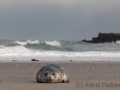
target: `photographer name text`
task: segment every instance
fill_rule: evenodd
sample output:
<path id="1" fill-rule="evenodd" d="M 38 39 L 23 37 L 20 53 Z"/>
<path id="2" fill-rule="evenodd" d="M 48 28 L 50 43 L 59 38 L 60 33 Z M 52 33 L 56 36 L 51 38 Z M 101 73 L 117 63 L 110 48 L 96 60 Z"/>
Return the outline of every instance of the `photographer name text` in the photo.
<path id="1" fill-rule="evenodd" d="M 82 88 L 80 89 L 85 88 L 118 88 L 119 87 L 120 89 L 120 83 L 112 83 L 114 82 L 108 83 L 104 82 L 92 83 L 87 83 L 89 82 L 84 83 L 80 82 L 76 82 L 76 88 Z"/>

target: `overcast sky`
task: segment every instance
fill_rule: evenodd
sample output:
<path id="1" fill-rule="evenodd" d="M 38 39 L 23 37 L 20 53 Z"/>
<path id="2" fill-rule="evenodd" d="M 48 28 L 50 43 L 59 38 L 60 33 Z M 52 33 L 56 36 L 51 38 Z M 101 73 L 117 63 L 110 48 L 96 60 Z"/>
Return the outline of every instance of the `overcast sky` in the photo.
<path id="1" fill-rule="evenodd" d="M 118 33 L 120 33 L 120 0 L 0 0 L 0 38 L 5 39 L 30 39 L 51 40 L 74 40 L 91 39 L 92 37 L 96 37 L 99 32 L 109 33 L 113 32 Z"/>

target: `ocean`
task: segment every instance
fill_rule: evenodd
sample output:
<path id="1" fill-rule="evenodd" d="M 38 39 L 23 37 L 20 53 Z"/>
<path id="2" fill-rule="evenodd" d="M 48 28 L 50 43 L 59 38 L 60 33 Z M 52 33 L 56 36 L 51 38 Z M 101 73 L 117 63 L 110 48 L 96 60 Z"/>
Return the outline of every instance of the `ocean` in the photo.
<path id="1" fill-rule="evenodd" d="M 120 41 L 117 41 L 115 44 L 114 42 L 110 43 L 98 43 L 98 44 L 82 42 L 83 41 L 77 41 L 53 40 L 5 40 L 1 39 L 0 42 L 0 61 L 20 61 L 30 61 L 33 59 L 35 59 L 41 61 L 50 61 L 50 62 L 54 61 L 58 62 L 59 61 L 65 62 L 67 61 L 80 62 L 78 61 L 85 62 L 96 62 L 100 61 L 101 62 L 105 61 L 106 62 L 115 61 L 119 62 L 120 60 Z"/>

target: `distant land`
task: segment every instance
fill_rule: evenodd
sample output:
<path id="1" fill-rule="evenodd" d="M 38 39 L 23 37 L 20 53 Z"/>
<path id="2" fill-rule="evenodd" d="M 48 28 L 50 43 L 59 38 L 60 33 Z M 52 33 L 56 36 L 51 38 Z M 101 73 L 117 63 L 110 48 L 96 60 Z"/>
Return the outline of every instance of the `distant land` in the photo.
<path id="1" fill-rule="evenodd" d="M 98 37 L 93 37 L 92 40 L 85 40 L 87 39 L 82 40 L 83 42 L 96 43 L 100 43 L 111 42 L 115 42 L 116 44 L 116 41 L 120 40 L 120 33 L 100 33 L 99 32 Z"/>

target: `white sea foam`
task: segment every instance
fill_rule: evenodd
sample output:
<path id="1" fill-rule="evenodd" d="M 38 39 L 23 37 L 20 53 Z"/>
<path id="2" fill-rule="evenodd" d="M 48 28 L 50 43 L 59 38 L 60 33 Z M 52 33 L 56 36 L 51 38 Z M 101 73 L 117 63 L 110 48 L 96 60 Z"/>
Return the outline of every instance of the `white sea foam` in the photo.
<path id="1" fill-rule="evenodd" d="M 34 44 L 41 44 L 42 43 L 43 44 L 44 43 L 51 46 L 61 46 L 61 43 L 58 41 L 41 41 L 37 40 L 31 41 L 33 40 L 28 40 L 26 41 L 16 41 L 13 43 L 20 45 L 25 46 L 23 45 Z"/>
<path id="2" fill-rule="evenodd" d="M 120 56 L 120 52 L 113 52 L 97 51 L 89 51 L 79 52 L 75 52 L 59 51 L 46 51 L 36 50 L 32 50 L 28 49 L 23 46 L 18 46 L 10 47 L 0 46 L 0 60 L 24 60 L 22 61 L 26 60 L 29 61 L 34 58 L 40 60 L 55 61 L 59 60 L 60 61 L 72 60 L 79 61 L 110 61 L 110 60 L 112 61 L 119 60 Z"/>
<path id="3" fill-rule="evenodd" d="M 9 47 L 3 46 L 1 47 L 0 48 L 0 55 L 4 55 L 2 56 L 7 55 L 26 55 L 34 52 L 32 52 L 32 51 L 22 46 Z"/>
<path id="4" fill-rule="evenodd" d="M 58 41 L 45 41 L 46 44 L 53 46 L 61 46 L 61 43 Z"/>
<path id="5" fill-rule="evenodd" d="M 115 42 L 120 44 L 120 40 L 117 41 Z"/>
<path id="6" fill-rule="evenodd" d="M 21 45 L 34 44 L 39 44 L 39 41 L 38 40 L 32 41 L 33 40 L 29 40 L 25 41 L 15 41 L 15 43 Z"/>

